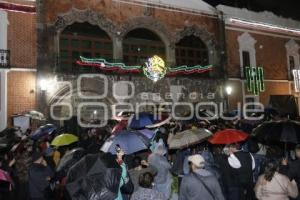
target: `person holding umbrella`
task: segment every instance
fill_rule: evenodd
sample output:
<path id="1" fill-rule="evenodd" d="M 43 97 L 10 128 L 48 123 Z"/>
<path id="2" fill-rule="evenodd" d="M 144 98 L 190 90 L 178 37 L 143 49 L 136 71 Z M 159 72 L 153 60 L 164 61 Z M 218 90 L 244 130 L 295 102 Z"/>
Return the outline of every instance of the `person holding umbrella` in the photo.
<path id="1" fill-rule="evenodd" d="M 229 152 L 228 162 L 234 175 L 233 178 L 236 178 L 238 183 L 239 189 L 238 199 L 240 200 L 253 199 L 253 171 L 255 168 L 255 161 L 251 153 L 243 151 L 240 146 L 239 144 L 230 144 L 229 147 Z"/>
<path id="2" fill-rule="evenodd" d="M 131 195 L 133 193 L 134 189 L 133 183 L 132 183 L 128 174 L 127 168 L 125 162 L 123 161 L 123 157 L 125 154 L 122 148 L 117 144 L 115 148 L 116 148 L 116 160 L 117 162 L 120 166 L 122 170 L 120 182 L 118 194 L 117 198 L 114 200 L 125 200 L 127 199 L 127 195 Z M 126 198 L 123 198 L 124 197 Z"/>
<path id="3" fill-rule="evenodd" d="M 32 163 L 29 168 L 28 174 L 29 178 L 29 195 L 32 200 L 46 200 L 47 198 L 45 193 L 50 184 L 50 180 L 53 176 L 54 174 L 52 170 L 47 166 L 47 163 L 44 158 L 42 153 L 40 152 L 35 152 L 32 157 Z"/>
<path id="4" fill-rule="evenodd" d="M 255 168 L 255 162 L 253 156 L 248 152 L 243 151 L 239 143 L 244 141 L 248 138 L 248 134 L 238 130 L 232 129 L 225 129 L 214 134 L 208 141 L 212 144 L 222 145 L 226 145 L 224 149 L 224 153 L 227 154 L 227 158 L 225 157 L 220 157 L 219 163 L 222 168 L 221 168 L 223 176 L 222 178 L 227 180 L 226 183 L 227 187 L 224 188 L 227 199 L 232 200 L 236 200 L 253 199 L 253 171 Z"/>

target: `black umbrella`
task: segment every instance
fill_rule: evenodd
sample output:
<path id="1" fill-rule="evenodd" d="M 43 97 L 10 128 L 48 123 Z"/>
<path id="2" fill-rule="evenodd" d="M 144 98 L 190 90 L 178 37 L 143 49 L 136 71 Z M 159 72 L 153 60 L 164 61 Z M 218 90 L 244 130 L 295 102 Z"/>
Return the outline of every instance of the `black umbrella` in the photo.
<path id="1" fill-rule="evenodd" d="M 120 166 L 116 163 L 115 158 L 110 154 L 102 154 L 104 155 L 96 154 L 90 154 L 84 157 L 71 168 L 68 174 L 66 187 L 70 195 L 73 200 L 111 200 L 117 198 L 119 187 L 120 180 L 121 176 L 121 170 Z"/>
<path id="2" fill-rule="evenodd" d="M 263 123 L 253 130 L 252 135 L 256 137 L 259 141 L 265 143 L 280 142 L 285 144 L 285 149 L 287 145 L 287 143 L 292 143 L 296 144 L 300 143 L 300 123 L 295 121 L 289 120 L 285 120 L 283 121 L 275 121 L 265 122 Z"/>
<path id="3" fill-rule="evenodd" d="M 57 172 L 61 172 L 65 175 L 67 175 L 68 170 L 77 162 L 84 156 L 86 155 L 86 151 L 82 148 L 76 148 L 72 150 L 64 155 L 59 162 L 56 169 Z"/>

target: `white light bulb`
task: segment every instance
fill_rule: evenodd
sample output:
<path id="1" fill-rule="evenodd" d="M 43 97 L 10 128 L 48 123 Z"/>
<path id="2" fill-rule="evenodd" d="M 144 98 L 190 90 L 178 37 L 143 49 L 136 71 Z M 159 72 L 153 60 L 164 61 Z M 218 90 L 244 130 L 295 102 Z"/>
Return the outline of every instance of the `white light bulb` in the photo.
<path id="1" fill-rule="evenodd" d="M 233 90 L 231 86 L 228 86 L 225 88 L 227 95 L 231 95 Z"/>

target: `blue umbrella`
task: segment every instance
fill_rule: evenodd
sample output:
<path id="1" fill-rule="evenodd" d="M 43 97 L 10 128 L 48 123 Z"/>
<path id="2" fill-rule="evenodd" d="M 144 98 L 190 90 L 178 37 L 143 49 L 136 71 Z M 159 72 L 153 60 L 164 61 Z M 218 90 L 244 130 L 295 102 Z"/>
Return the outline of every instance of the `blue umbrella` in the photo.
<path id="1" fill-rule="evenodd" d="M 119 145 L 123 151 L 127 154 L 131 154 L 139 151 L 147 149 L 150 144 L 150 140 L 147 137 L 140 133 L 136 131 L 123 131 L 119 133 L 119 134 L 111 136 L 103 145 L 101 149 L 104 152 L 109 152 L 113 154 L 116 154 L 116 146 Z"/>
<path id="2" fill-rule="evenodd" d="M 48 124 L 43 126 L 42 126 L 37 129 L 30 137 L 32 138 L 30 139 L 37 140 L 38 140 L 43 137 L 46 136 L 51 133 L 58 128 L 54 125 L 52 124 Z"/>
<path id="3" fill-rule="evenodd" d="M 129 128 L 134 129 L 140 129 L 144 128 L 149 125 L 152 125 L 154 122 L 154 116 L 152 114 L 144 112 L 143 112 L 141 113 L 140 113 L 133 115 L 134 116 L 130 119 L 128 125 L 129 123 Z"/>
<path id="4" fill-rule="evenodd" d="M 155 134 L 155 132 L 151 130 L 147 129 L 141 129 L 143 130 L 138 130 L 138 132 L 139 132 L 145 136 L 149 139 L 153 138 L 153 137 Z"/>

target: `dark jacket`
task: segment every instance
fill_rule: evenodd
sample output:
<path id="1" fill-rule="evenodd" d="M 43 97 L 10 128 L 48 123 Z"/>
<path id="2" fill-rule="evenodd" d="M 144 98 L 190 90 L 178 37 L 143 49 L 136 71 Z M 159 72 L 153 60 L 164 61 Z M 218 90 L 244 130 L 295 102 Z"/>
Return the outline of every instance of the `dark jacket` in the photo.
<path id="1" fill-rule="evenodd" d="M 29 168 L 29 174 L 28 172 L 29 178 L 29 193 L 31 198 L 35 198 L 44 199 L 44 193 L 45 189 L 49 186 L 49 178 L 53 176 L 53 171 L 48 167 L 41 164 L 39 164 L 33 163 Z"/>
<path id="2" fill-rule="evenodd" d="M 236 179 L 236 182 L 242 187 L 251 187 L 253 183 L 253 169 L 255 168 L 255 164 L 254 167 L 252 163 L 252 158 L 250 153 L 242 151 L 237 151 L 239 152 L 234 153 L 234 155 L 238 160 L 239 164 L 240 162 L 240 166 L 239 168 L 235 168 L 231 166 L 233 171 L 233 177 L 231 178 Z"/>
<path id="3" fill-rule="evenodd" d="M 288 175 L 291 180 L 294 179 L 297 183 L 299 189 L 300 187 L 300 161 L 298 158 L 298 160 L 291 162 L 289 166 L 288 167 Z"/>
<path id="4" fill-rule="evenodd" d="M 224 200 L 224 197 L 222 193 L 221 188 L 217 179 L 212 173 L 204 169 L 201 169 L 196 172 L 197 176 L 201 178 L 201 179 L 206 185 L 214 195 L 214 198 L 213 198 L 197 177 L 192 173 L 184 177 L 181 183 L 179 200 Z"/>

